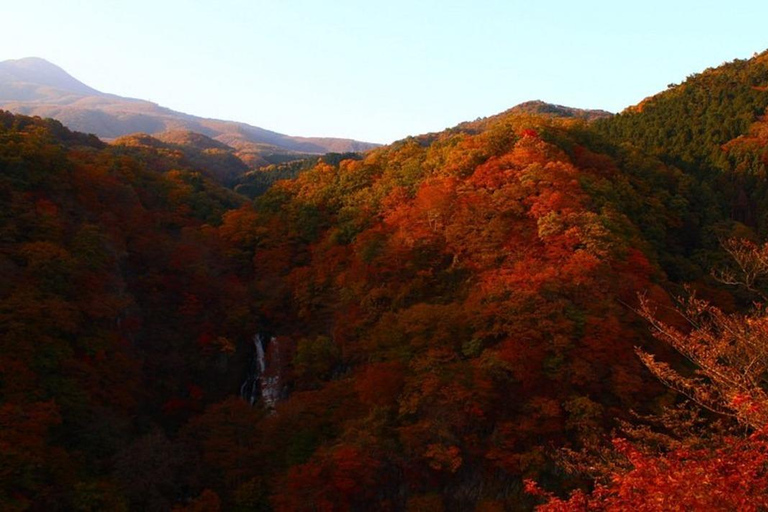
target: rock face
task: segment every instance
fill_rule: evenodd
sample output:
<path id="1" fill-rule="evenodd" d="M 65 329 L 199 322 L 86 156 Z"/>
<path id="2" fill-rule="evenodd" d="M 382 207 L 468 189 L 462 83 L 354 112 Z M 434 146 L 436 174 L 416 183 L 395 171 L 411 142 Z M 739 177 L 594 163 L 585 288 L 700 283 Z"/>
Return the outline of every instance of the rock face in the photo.
<path id="1" fill-rule="evenodd" d="M 182 131 L 199 133 L 236 149 L 243 160 L 254 166 L 272 163 L 271 158 L 284 161 L 286 155 L 323 154 L 329 152 L 362 152 L 379 145 L 347 139 L 289 136 L 247 124 L 230 121 L 209 119 L 174 111 L 151 102 L 104 93 L 96 90 L 79 81 L 57 66 L 43 59 L 34 57 L 0 62 L 0 108 L 17 113 L 57 119 L 71 129 L 96 135 L 107 140 L 138 132 L 154 135 L 166 132 Z"/>

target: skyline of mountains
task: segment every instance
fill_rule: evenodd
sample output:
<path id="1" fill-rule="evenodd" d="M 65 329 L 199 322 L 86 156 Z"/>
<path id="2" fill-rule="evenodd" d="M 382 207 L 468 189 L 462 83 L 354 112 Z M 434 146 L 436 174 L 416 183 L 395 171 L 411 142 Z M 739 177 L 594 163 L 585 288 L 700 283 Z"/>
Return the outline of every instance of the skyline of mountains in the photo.
<path id="1" fill-rule="evenodd" d="M 153 136 L 170 132 L 192 132 L 204 135 L 235 149 L 238 157 L 251 167 L 255 167 L 306 156 L 335 152 L 359 152 L 378 147 L 378 144 L 341 138 L 291 136 L 241 122 L 205 118 L 172 110 L 148 101 L 101 92 L 81 82 L 56 65 L 37 56 L 0 62 L 0 107 L 19 114 L 54 118 L 73 130 L 94 134 L 108 141 L 127 135 L 145 133 Z"/>

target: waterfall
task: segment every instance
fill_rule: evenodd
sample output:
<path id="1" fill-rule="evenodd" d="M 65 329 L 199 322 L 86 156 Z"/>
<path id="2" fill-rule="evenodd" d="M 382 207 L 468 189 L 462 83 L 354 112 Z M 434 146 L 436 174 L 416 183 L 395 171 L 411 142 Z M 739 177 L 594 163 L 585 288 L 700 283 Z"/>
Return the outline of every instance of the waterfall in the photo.
<path id="1" fill-rule="evenodd" d="M 246 377 L 240 389 L 240 396 L 253 406 L 261 399 L 266 409 L 273 410 L 283 395 L 283 383 L 281 379 L 281 355 L 278 341 L 274 336 L 268 339 L 265 335 L 258 333 L 253 337 L 254 351 Z"/>
<path id="2" fill-rule="evenodd" d="M 270 367 L 270 371 L 262 373 L 261 386 L 261 395 L 267 409 L 273 410 L 281 397 L 281 382 L 280 378 L 281 366 L 279 344 L 275 338 L 272 338 L 268 349 Z"/>
<path id="3" fill-rule="evenodd" d="M 266 366 L 265 356 L 263 344 L 263 337 L 260 333 L 253 336 L 253 342 L 255 349 L 249 365 L 245 379 L 240 389 L 240 396 L 247 401 L 253 406 L 261 398 L 260 385 L 260 378 L 264 371 Z"/>
<path id="4" fill-rule="evenodd" d="M 253 339 L 255 348 L 256 361 L 258 365 L 259 375 L 263 375 L 265 371 L 266 367 L 266 360 L 264 348 L 264 340 L 261 334 L 256 334 Z M 274 340 L 274 338 L 271 339 Z"/>

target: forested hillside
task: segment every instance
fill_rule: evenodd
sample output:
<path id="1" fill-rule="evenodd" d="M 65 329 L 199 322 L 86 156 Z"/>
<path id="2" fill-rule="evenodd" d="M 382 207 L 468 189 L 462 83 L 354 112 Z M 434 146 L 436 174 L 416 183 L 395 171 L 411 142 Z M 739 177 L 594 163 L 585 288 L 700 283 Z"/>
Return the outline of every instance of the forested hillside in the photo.
<path id="1" fill-rule="evenodd" d="M 2 235 L 0 257 L 0 372 L 0 501 L 3 510 L 116 509 L 129 501 L 137 508 L 154 501 L 154 508 L 171 506 L 182 483 L 165 477 L 166 468 L 186 463 L 187 454 L 168 439 L 189 417 L 202 411 L 207 402 L 222 400 L 238 385 L 236 343 L 255 329 L 247 298 L 247 286 L 228 263 L 225 249 L 215 229 L 224 212 L 244 203 L 242 198 L 222 189 L 198 173 L 176 168 L 162 174 L 121 150 L 117 151 L 90 137 L 69 132 L 58 123 L 0 113 L 0 231 Z M 146 490 L 147 482 L 159 482 L 158 491 Z"/>
<path id="2" fill-rule="evenodd" d="M 596 128 L 617 140 L 629 142 L 650 152 L 664 157 L 686 170 L 703 172 L 715 169 L 723 170 L 724 164 L 720 146 L 745 133 L 758 116 L 763 116 L 768 105 L 768 79 L 765 74 L 768 67 L 768 51 L 747 60 L 738 60 L 691 75 L 682 84 L 671 84 L 668 90 L 651 97 L 612 118 L 603 119 L 596 123 Z"/>
<path id="3" fill-rule="evenodd" d="M 111 146 L 47 120 L 0 113 L 0 504 L 4 510 L 130 510 L 420 511 L 579 510 L 666 510 L 673 500 L 693 508 L 759 510 L 768 486 L 760 418 L 768 417 L 762 372 L 768 357 L 749 340 L 763 340 L 766 323 L 758 302 L 766 291 L 766 200 L 768 64 L 765 54 L 702 73 L 614 117 L 561 107 L 512 110 L 435 134 L 409 138 L 354 158 L 330 156 L 308 164 L 272 167 L 280 181 L 247 175 L 239 180 L 238 195 L 210 179 L 226 171 L 227 149 L 197 138 L 198 152 L 181 151 L 190 141 L 133 137 Z M 684 309 L 674 299 L 693 295 Z"/>

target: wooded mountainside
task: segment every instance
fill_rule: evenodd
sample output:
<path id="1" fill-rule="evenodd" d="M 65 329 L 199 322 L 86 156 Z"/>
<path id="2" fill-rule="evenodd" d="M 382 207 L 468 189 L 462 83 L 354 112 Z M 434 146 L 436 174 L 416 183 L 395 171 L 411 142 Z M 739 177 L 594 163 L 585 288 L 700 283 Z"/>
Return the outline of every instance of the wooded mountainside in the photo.
<path id="1" fill-rule="evenodd" d="M 764 309 L 768 220 L 768 53 L 701 72 L 616 116 L 535 104 L 434 134 L 408 138 L 359 156 L 331 157 L 274 168 L 292 179 L 279 181 L 253 201 L 213 181 L 227 173 L 227 150 L 196 140 L 219 153 L 181 154 L 170 140 L 125 139 L 111 146 L 52 121 L 0 112 L 0 505 L 5 510 L 160 510 L 391 511 L 612 510 L 667 510 L 671 504 L 710 510 L 762 510 L 768 486 L 764 374 L 751 372 L 768 361 Z M 237 190 L 252 197 L 267 187 L 246 174 Z"/>

